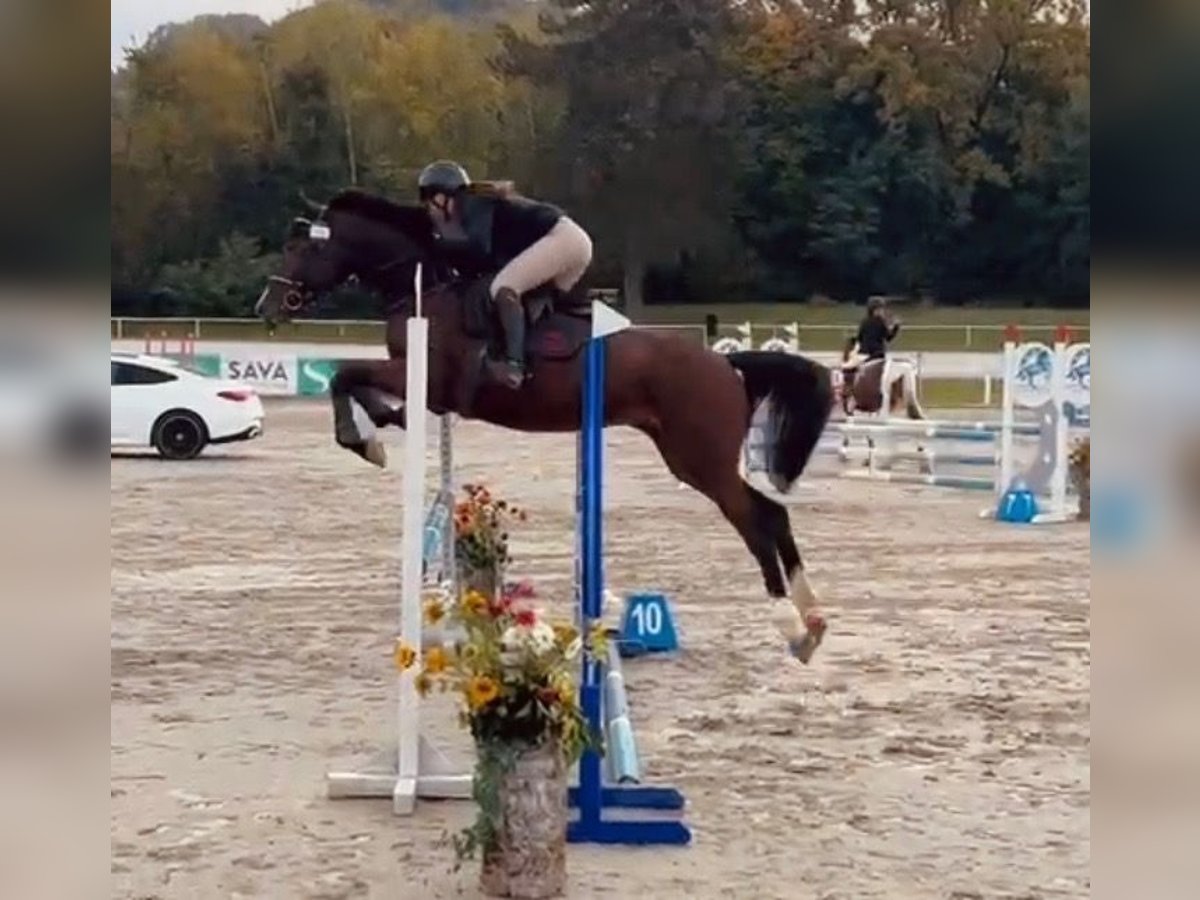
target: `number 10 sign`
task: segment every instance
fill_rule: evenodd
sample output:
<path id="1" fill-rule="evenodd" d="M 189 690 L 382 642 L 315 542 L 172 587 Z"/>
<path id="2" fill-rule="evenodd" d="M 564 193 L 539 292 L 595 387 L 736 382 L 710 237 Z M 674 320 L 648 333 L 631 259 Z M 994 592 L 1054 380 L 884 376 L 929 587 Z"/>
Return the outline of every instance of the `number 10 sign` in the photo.
<path id="1" fill-rule="evenodd" d="M 665 595 L 658 593 L 638 593 L 627 596 L 621 622 L 620 637 L 623 655 L 631 655 L 640 653 L 673 652 L 679 649 L 678 638 L 670 605 Z"/>

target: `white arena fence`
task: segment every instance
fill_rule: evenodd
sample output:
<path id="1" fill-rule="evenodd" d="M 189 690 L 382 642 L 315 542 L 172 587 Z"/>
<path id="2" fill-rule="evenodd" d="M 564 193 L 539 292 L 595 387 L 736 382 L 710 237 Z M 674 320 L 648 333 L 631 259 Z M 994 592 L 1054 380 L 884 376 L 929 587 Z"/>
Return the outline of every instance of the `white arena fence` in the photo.
<path id="1" fill-rule="evenodd" d="M 114 334 L 136 333 L 143 325 L 166 323 L 197 328 L 202 336 L 197 340 L 178 331 L 112 338 L 113 351 L 149 353 L 180 358 L 199 371 L 245 383 L 265 396 L 325 396 L 338 359 L 383 359 L 386 355 L 382 340 L 382 329 L 378 341 L 363 335 L 349 342 L 269 340 L 261 323 L 253 331 L 245 329 L 254 339 L 218 338 L 219 329 L 205 329 L 204 322 L 228 324 L 230 320 L 115 320 Z M 1000 352 L 919 351 L 896 354 L 914 363 L 919 380 L 938 379 L 980 382 L 985 406 L 992 403 L 994 389 L 1004 374 Z M 721 351 L 748 348 L 801 352 L 827 365 L 834 366 L 841 360 L 839 351 L 803 350 L 785 328 L 778 335 L 756 342 L 744 337 L 719 339 L 712 346 Z M 683 335 L 700 343 L 706 339 L 703 326 L 647 325 L 644 330 Z M 322 322 L 322 326 L 341 327 L 348 333 L 371 323 L 349 322 Z"/>

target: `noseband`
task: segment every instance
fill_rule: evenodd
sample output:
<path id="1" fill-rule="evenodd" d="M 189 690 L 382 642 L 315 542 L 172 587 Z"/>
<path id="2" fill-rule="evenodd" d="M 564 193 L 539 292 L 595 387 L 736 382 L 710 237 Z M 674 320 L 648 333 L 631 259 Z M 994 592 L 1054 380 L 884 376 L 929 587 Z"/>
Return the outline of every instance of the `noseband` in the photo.
<path id="1" fill-rule="evenodd" d="M 271 275 L 267 281 L 283 285 L 287 288 L 280 306 L 289 313 L 299 312 L 314 293 L 301 282 L 278 275 Z"/>

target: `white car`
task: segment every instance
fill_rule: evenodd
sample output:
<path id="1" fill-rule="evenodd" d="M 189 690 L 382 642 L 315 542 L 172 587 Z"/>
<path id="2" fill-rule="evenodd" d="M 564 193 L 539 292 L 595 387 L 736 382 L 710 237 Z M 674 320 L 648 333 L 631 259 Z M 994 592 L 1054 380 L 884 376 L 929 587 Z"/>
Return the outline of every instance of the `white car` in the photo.
<path id="1" fill-rule="evenodd" d="M 111 353 L 111 447 L 153 447 L 165 458 L 179 460 L 195 458 L 207 445 L 255 439 L 262 433 L 264 412 L 260 397 L 253 389 L 236 382 L 207 376 L 171 359 L 140 354 Z"/>

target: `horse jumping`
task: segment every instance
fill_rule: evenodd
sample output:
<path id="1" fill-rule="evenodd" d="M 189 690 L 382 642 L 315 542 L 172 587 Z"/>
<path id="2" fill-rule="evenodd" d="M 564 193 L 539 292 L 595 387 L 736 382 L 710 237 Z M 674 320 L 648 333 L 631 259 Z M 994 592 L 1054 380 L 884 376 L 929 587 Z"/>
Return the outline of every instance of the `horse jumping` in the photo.
<path id="1" fill-rule="evenodd" d="M 364 435 L 353 415 L 356 401 L 377 427 L 405 425 L 405 410 L 394 403 L 405 394 L 405 321 L 415 313 L 414 276 L 419 263 L 426 276 L 420 295 L 429 326 L 428 409 L 438 415 L 450 412 L 524 432 L 576 432 L 581 426 L 582 349 L 590 334 L 590 313 L 577 297 L 556 294 L 530 302 L 526 382 L 515 392 L 488 379 L 487 353 L 499 351 L 495 318 L 477 278 L 450 279 L 438 261 L 431 223 L 423 208 L 404 206 L 352 189 L 338 194 L 311 219 L 295 218 L 284 245 L 282 271 L 270 279 L 254 310 L 270 324 L 292 317 L 314 298 L 353 278 L 390 302 L 386 324 L 387 361 L 343 361 L 330 384 L 337 443 L 380 466 L 386 458 L 377 437 Z M 630 328 L 610 337 L 604 424 L 634 427 L 652 439 L 671 474 L 712 500 L 741 537 L 759 565 L 776 621 L 794 657 L 808 663 L 827 627 L 804 569 L 786 508 L 746 483 L 739 472 L 739 458 L 755 407 L 768 403 L 766 470 L 773 487 L 786 494 L 801 475 L 827 423 L 834 401 L 831 374 L 823 365 L 799 355 L 749 350 L 724 356 L 680 337 Z"/>

